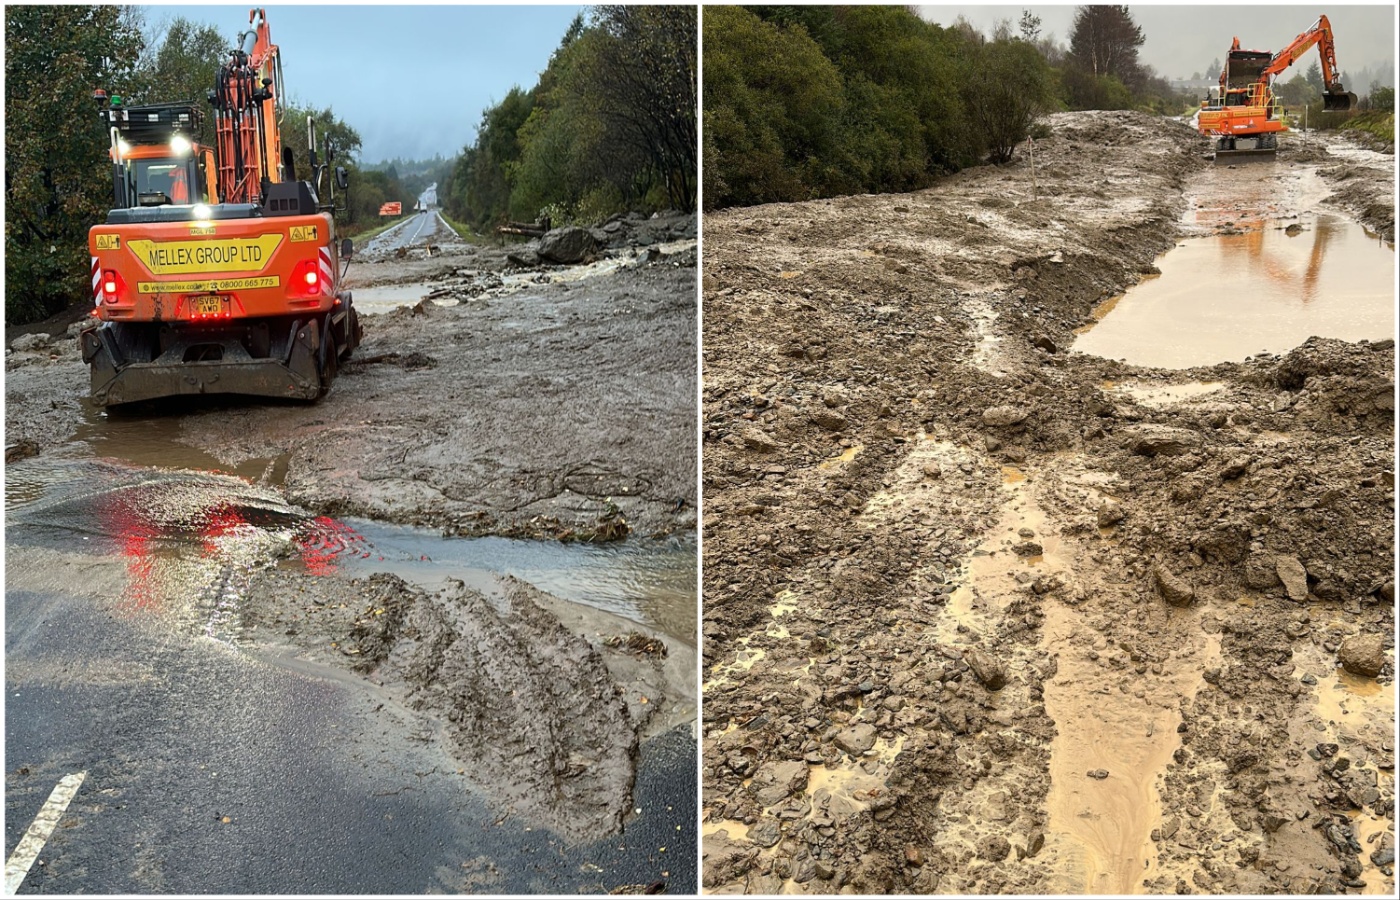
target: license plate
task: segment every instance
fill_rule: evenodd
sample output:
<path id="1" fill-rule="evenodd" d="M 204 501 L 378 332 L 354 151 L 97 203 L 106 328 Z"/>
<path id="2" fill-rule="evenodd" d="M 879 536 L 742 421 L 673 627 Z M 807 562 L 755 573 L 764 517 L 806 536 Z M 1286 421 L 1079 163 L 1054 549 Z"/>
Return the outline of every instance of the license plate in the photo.
<path id="1" fill-rule="evenodd" d="M 223 313 L 223 298 L 220 296 L 197 297 L 193 299 L 193 313 L 199 315 L 217 315 Z"/>

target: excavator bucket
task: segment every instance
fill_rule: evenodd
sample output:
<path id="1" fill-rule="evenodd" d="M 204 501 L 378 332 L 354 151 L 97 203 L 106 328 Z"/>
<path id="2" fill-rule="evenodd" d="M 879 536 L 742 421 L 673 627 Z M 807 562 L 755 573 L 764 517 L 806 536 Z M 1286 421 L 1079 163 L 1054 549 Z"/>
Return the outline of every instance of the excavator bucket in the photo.
<path id="1" fill-rule="evenodd" d="M 1324 111 L 1349 111 L 1356 108 L 1358 101 L 1357 95 L 1352 92 L 1323 92 L 1323 99 Z"/>

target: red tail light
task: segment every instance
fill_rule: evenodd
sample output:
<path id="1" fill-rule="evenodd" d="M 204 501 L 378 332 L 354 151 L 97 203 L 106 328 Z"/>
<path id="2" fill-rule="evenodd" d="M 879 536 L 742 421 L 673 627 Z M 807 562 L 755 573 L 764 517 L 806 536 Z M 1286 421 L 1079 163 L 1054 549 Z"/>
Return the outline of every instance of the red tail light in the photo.
<path id="1" fill-rule="evenodd" d="M 106 303 L 113 304 L 120 302 L 120 295 L 125 292 L 124 282 L 115 270 L 104 270 L 102 274 L 102 289 Z"/>
<path id="2" fill-rule="evenodd" d="M 318 296 L 323 293 L 323 283 L 317 259 L 306 259 L 297 264 L 292 273 L 289 291 L 295 296 L 307 297 Z"/>

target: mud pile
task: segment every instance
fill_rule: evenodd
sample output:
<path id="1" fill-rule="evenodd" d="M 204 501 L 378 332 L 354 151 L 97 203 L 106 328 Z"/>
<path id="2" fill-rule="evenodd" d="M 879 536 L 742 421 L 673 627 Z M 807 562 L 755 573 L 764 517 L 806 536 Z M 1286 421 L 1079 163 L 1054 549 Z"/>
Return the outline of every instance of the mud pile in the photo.
<path id="1" fill-rule="evenodd" d="M 1350 810 L 1377 834 L 1390 819 L 1392 757 L 1377 736 L 1387 714 L 1377 705 L 1344 726 L 1327 726 L 1315 704 L 1338 683 L 1336 652 L 1347 638 L 1390 633 L 1393 345 L 1315 341 L 1289 354 L 1171 374 L 1064 351 L 1097 308 L 1146 275 L 1175 239 L 1204 143 L 1186 127 L 1134 114 L 1076 113 L 1051 116 L 1052 135 L 1008 167 L 969 170 L 921 193 L 845 198 L 720 212 L 706 219 L 705 334 L 704 880 L 713 891 L 986 893 L 1288 890 L 1296 878 L 1347 889 L 1361 884 L 1344 828 L 1348 790 L 1308 755 L 1302 729 L 1343 730 L 1350 760 L 1371 760 Z M 1287 826 L 1264 813 L 1288 808 Z M 1365 878 L 1389 877 L 1370 861 Z"/>
<path id="2" fill-rule="evenodd" d="M 354 670 L 385 690 L 428 725 L 424 735 L 439 740 L 477 787 L 498 799 L 504 811 L 544 825 L 572 840 L 593 840 L 618 830 L 631 810 L 639 742 L 676 725 L 664 711 L 674 704 L 688 705 L 685 688 L 666 671 L 670 646 L 657 634 L 618 630 L 619 622 L 599 613 L 589 633 L 565 624 L 556 612 L 562 602 L 515 578 L 504 579 L 501 594 L 489 596 L 457 582 L 431 593 L 384 573 L 356 581 L 337 576 L 313 578 L 285 569 L 269 569 L 254 576 L 249 593 L 259 599 L 242 607 L 241 633 L 271 646 L 288 645 L 295 654 Z"/>

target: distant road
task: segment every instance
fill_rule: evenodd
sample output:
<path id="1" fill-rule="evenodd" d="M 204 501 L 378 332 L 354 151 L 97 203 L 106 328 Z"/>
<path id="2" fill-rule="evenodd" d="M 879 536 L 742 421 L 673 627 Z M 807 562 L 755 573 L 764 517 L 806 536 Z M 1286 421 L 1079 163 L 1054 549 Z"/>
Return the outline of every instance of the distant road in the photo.
<path id="1" fill-rule="evenodd" d="M 456 233 L 441 217 L 435 208 L 426 213 L 411 214 L 398 224 L 370 240 L 359 252 L 374 254 L 387 253 L 402 248 L 421 246 L 425 243 L 449 242 L 458 240 Z"/>

